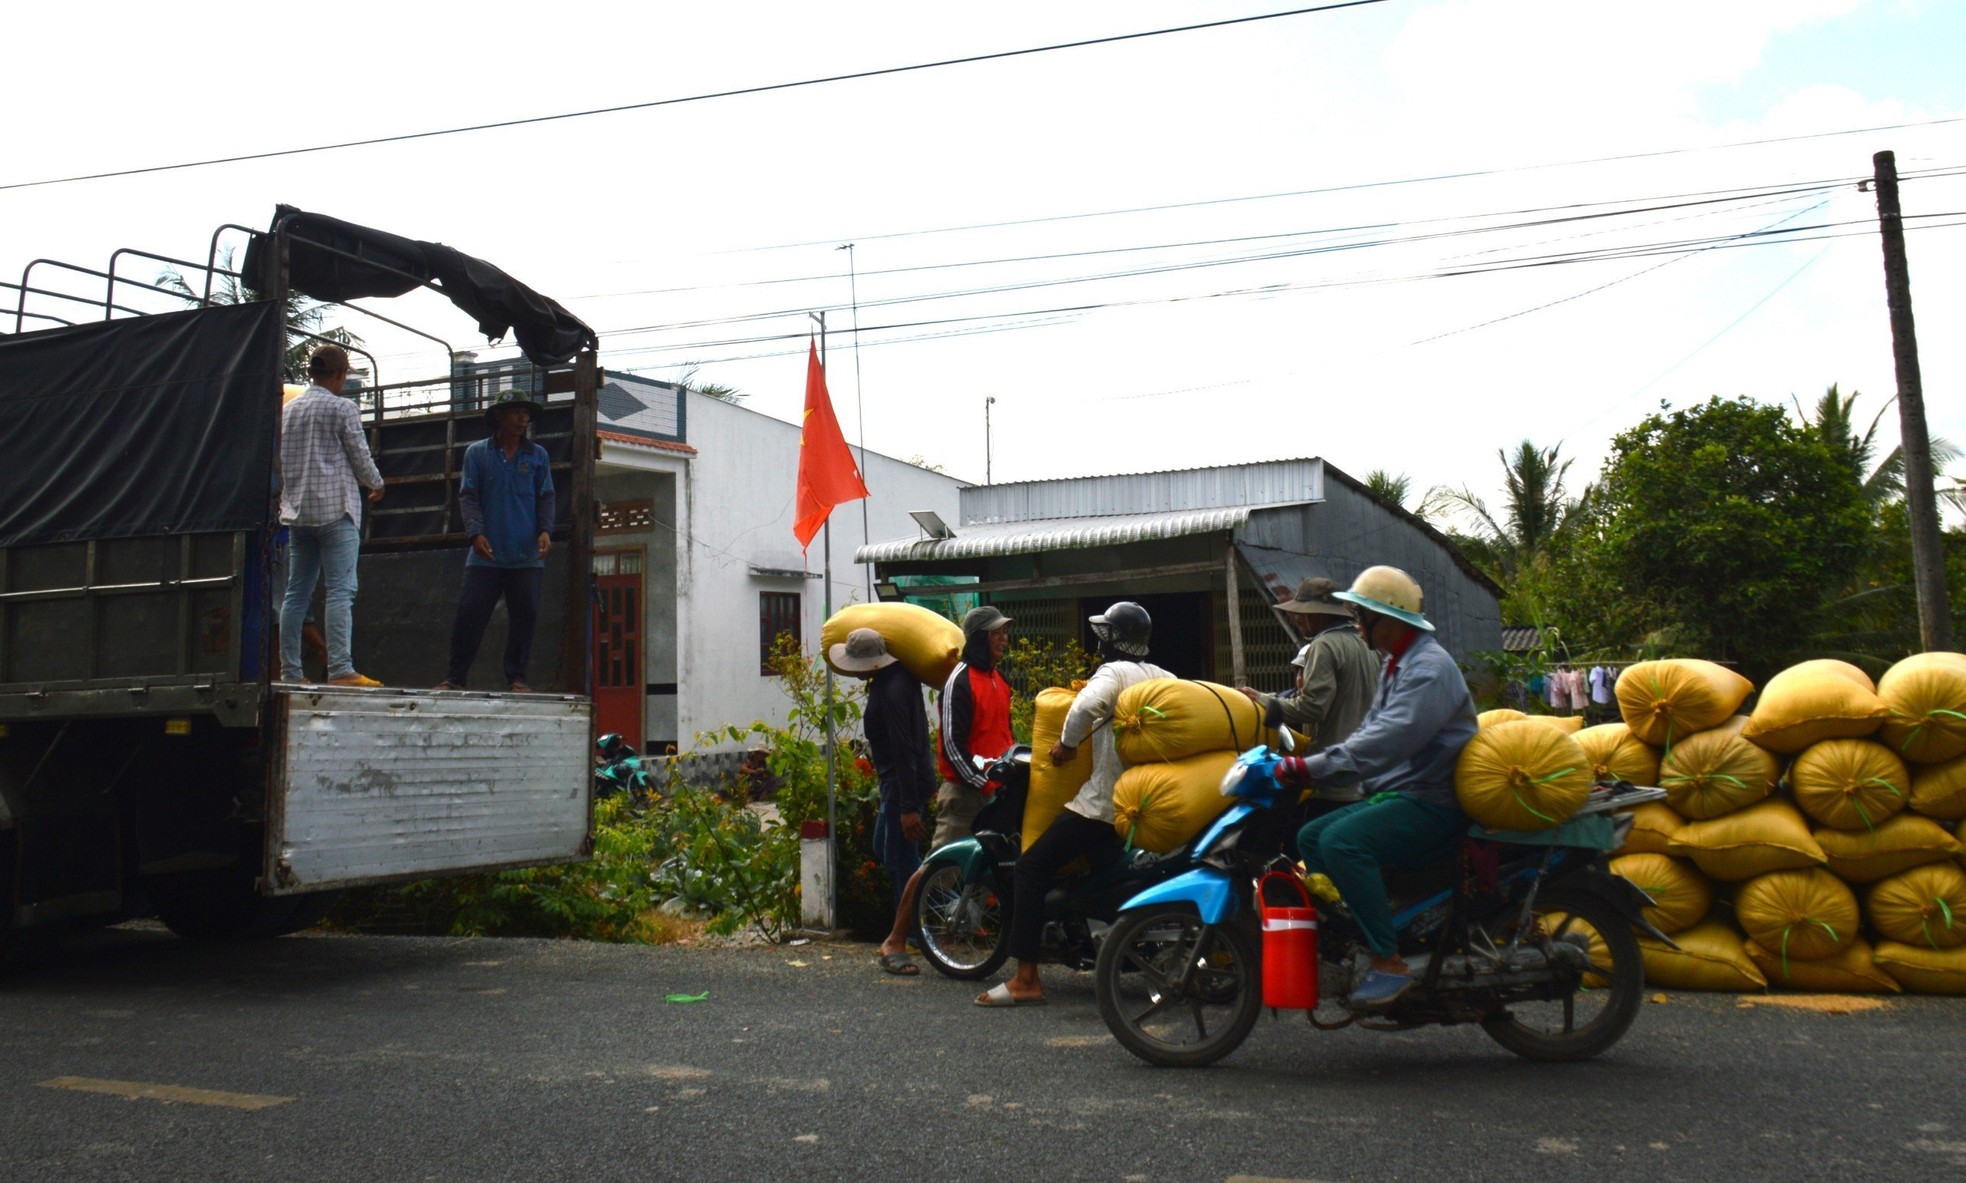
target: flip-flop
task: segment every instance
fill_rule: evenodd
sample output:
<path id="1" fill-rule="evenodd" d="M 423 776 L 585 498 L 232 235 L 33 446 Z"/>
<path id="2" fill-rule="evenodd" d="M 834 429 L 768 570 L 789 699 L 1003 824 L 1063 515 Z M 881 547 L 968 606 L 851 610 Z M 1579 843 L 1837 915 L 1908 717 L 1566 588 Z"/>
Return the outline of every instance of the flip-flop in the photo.
<path id="1" fill-rule="evenodd" d="M 919 975 L 921 969 L 904 952 L 881 953 L 877 961 L 886 973 L 902 976 L 912 976 Z"/>
<path id="2" fill-rule="evenodd" d="M 1003 1008 L 1040 1006 L 1045 1005 L 1047 1000 L 1043 995 L 1020 998 L 1012 995 L 1007 982 L 994 986 L 976 999 L 974 1005 L 989 1008 Z"/>

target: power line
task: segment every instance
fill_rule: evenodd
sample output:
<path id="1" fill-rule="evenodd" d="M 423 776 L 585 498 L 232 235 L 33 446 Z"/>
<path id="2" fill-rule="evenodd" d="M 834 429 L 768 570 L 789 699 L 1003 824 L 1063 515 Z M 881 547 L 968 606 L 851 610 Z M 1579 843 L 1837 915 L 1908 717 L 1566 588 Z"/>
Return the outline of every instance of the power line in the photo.
<path id="1" fill-rule="evenodd" d="M 1014 58 L 1232 26 L 1378 4 L 1387 0 L 1339 0 L 1329 3 L 1283 11 L 1026 48 L 973 55 L 901 66 L 886 67 L 786 82 L 759 85 L 635 103 L 310 146 L 31 181 L 0 184 L 0 190 L 20 189 L 285 157 L 554 122 L 728 98 L 760 94 Z"/>

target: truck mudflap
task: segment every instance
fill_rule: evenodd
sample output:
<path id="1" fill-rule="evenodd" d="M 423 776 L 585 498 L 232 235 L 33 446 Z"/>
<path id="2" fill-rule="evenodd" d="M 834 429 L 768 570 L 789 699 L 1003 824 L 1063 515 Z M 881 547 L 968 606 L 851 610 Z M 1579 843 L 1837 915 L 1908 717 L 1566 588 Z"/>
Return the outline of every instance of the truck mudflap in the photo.
<path id="1" fill-rule="evenodd" d="M 589 855 L 591 701 L 583 696 L 497 694 L 275 685 L 271 702 L 273 752 L 262 893 L 284 895 L 465 872 L 576 861 Z"/>

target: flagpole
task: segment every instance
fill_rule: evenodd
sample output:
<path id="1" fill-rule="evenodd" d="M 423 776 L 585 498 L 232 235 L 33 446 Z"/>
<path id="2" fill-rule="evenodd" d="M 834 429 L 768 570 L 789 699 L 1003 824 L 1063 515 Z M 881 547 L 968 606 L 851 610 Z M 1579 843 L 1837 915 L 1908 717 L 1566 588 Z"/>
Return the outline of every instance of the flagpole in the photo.
<path id="1" fill-rule="evenodd" d="M 849 257 L 850 291 L 853 321 L 853 351 L 855 367 L 857 430 L 860 443 L 860 475 L 864 486 L 867 478 L 867 470 L 865 446 L 864 407 L 862 392 L 857 293 L 857 268 L 855 244 L 849 243 L 835 249 L 848 251 Z M 863 514 L 863 545 L 870 544 L 869 505 L 871 497 L 861 499 Z M 875 599 L 870 564 L 863 564 L 867 601 L 871 603 Z"/>
<path id="2" fill-rule="evenodd" d="M 824 666 L 825 724 L 823 744 L 827 794 L 828 924 L 838 928 L 838 849 L 836 803 L 836 755 L 834 731 L 835 680 L 830 662 L 821 662 Z M 822 589 L 823 619 L 831 619 L 831 582 L 830 511 L 823 527 L 823 585 Z M 824 370 L 827 344 L 825 314 L 822 310 L 817 316 L 820 328 L 820 357 L 822 374 Z"/>

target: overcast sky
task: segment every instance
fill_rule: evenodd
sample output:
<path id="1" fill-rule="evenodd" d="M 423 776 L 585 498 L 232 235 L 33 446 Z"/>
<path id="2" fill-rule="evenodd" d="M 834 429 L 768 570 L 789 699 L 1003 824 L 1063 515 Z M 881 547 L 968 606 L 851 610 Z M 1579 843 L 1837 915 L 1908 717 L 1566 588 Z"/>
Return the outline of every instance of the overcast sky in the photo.
<path id="1" fill-rule="evenodd" d="M 691 363 L 765 413 L 797 419 L 809 311 L 827 310 L 833 391 L 849 440 L 982 480 L 984 398 L 995 395 L 993 476 L 1005 481 L 1318 455 L 1359 478 L 1376 469 L 1498 495 L 1498 451 L 1526 438 L 1574 457 L 1573 486 L 1593 474 L 1613 435 L 1659 407 L 1736 394 L 1785 405 L 1839 383 L 1874 414 L 1895 389 L 1873 197 L 1857 188 L 1878 149 L 1897 151 L 1932 432 L 1966 444 L 1966 70 L 1966 5 L 1953 0 L 1656 0 L 1643 6 L 1558 0 L 1405 0 L 846 82 L 306 155 L 21 188 L 22 183 L 673 98 L 1282 11 L 1301 4 L 1234 2 L 719 4 L 231 5 L 31 5 L 9 14 L 11 110 L 0 187 L 0 279 L 41 255 L 101 267 L 119 245 L 200 258 L 219 223 L 264 226 L 280 201 L 476 253 L 565 304 L 601 333 L 603 366 L 673 380 Z M 442 354 L 350 320 L 377 347 L 386 381 L 440 373 Z M 469 320 L 434 299 L 411 318 L 463 348 L 475 339 Z"/>

